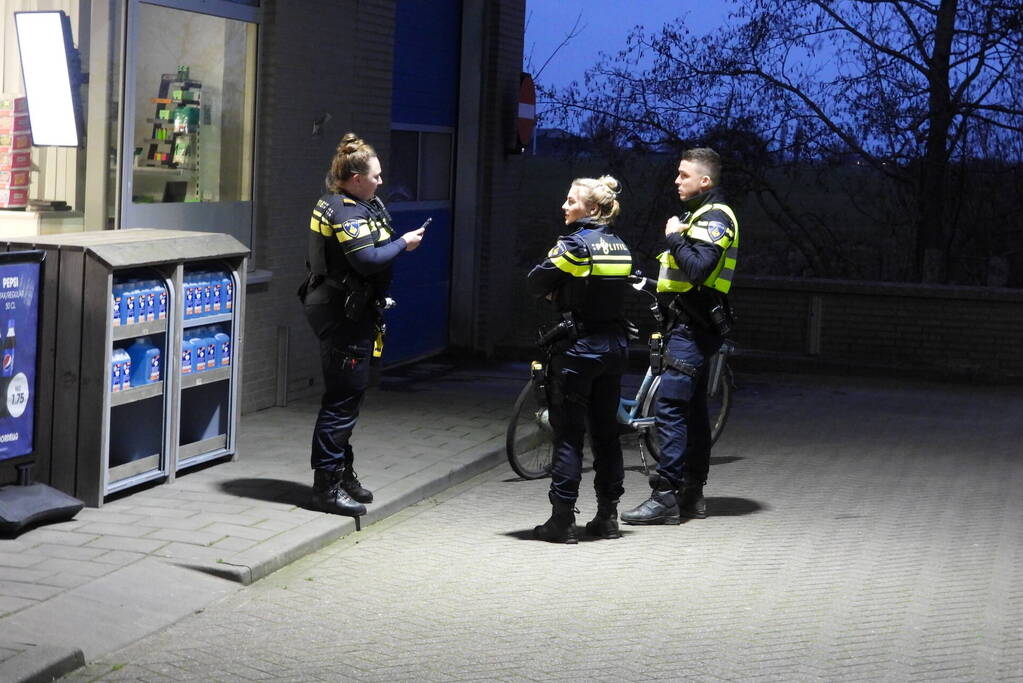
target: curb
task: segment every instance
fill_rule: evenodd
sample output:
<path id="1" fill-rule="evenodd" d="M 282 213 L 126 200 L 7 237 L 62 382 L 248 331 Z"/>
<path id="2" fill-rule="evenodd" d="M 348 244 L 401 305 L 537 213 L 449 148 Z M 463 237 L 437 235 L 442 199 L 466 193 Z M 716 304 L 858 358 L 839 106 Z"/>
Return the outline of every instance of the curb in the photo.
<path id="1" fill-rule="evenodd" d="M 201 569 L 206 572 L 243 585 L 248 585 L 301 558 L 316 551 L 357 530 L 356 521 L 351 518 L 325 514 L 311 522 L 268 541 L 253 549 L 239 553 L 214 564 L 203 565 Z M 403 481 L 391 486 L 397 488 L 392 497 L 369 508 L 359 524 L 373 524 L 500 464 L 505 458 L 503 435 L 492 439 L 502 442 L 500 446 L 486 447 L 481 456 L 452 470 L 441 471 L 424 483 L 402 486 Z M 414 478 L 422 480 L 421 472 Z"/>
<path id="2" fill-rule="evenodd" d="M 21 650 L 17 654 L 0 661 L 0 680 L 22 683 L 36 683 L 52 681 L 85 665 L 84 655 L 81 649 L 60 647 L 42 644 L 30 644 L 26 643 L 8 644 L 0 642 L 0 648 L 5 649 Z"/>

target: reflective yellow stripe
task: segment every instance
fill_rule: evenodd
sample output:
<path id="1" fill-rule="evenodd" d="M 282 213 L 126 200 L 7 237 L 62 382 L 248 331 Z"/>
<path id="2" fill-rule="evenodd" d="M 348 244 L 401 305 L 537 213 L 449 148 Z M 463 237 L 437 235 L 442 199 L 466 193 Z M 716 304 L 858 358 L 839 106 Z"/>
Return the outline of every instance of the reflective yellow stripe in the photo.
<path id="1" fill-rule="evenodd" d="M 332 232 L 329 226 L 324 224 L 315 216 L 310 220 L 310 230 L 318 233 L 326 237 L 331 237 Z"/>
<path id="2" fill-rule="evenodd" d="M 353 240 L 369 237 L 372 239 L 372 233 L 368 222 L 363 219 L 350 219 L 342 223 L 330 225 L 336 235 L 339 242 L 344 243 Z M 348 232 L 355 227 L 355 235 Z M 347 224 L 348 229 L 344 228 Z M 356 223 L 355 226 L 351 224 Z"/>
<path id="3" fill-rule="evenodd" d="M 687 228 L 691 237 L 705 242 L 714 243 L 705 227 L 695 225 L 698 218 L 712 210 L 719 210 L 726 214 L 732 222 L 733 234 L 714 270 L 702 284 L 727 294 L 729 292 L 737 261 L 737 253 L 739 234 L 739 225 L 733 211 L 725 204 L 708 204 L 698 210 L 689 218 Z M 693 288 L 693 284 L 685 279 L 685 275 L 679 270 L 677 264 L 668 250 L 658 256 L 660 267 L 658 277 L 657 292 L 685 292 Z"/>
<path id="4" fill-rule="evenodd" d="M 581 260 L 573 258 L 566 252 L 552 258 L 550 258 L 551 263 L 559 269 L 575 277 L 586 277 L 589 273 L 591 269 L 591 263 L 589 259 Z"/>
<path id="5" fill-rule="evenodd" d="M 632 264 L 631 255 L 606 255 L 600 254 L 593 256 L 593 260 L 592 275 L 608 277 L 623 277 L 631 274 Z"/>

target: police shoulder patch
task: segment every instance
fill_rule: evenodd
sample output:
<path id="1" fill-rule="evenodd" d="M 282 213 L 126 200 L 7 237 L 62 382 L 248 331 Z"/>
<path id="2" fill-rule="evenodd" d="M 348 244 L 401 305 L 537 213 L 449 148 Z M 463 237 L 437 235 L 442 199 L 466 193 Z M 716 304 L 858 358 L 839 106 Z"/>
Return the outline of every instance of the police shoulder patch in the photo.
<path id="1" fill-rule="evenodd" d="M 361 225 L 365 221 L 358 219 L 349 219 L 342 223 L 341 227 L 345 234 L 353 238 L 357 237 L 359 233 Z"/>
<path id="2" fill-rule="evenodd" d="M 713 243 L 717 243 L 725 239 L 729 232 L 728 227 L 723 223 L 716 221 L 709 221 L 707 228 L 707 233 Z"/>
<path id="3" fill-rule="evenodd" d="M 568 249 L 567 245 L 562 241 L 559 240 L 553 248 L 548 252 L 547 257 L 552 259 L 565 253 Z"/>

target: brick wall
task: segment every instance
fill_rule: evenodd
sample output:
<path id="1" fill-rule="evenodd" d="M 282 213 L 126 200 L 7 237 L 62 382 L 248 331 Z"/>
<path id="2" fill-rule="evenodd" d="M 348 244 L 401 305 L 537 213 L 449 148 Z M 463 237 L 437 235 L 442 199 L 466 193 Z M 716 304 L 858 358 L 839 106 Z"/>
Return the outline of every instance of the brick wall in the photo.
<path id="1" fill-rule="evenodd" d="M 731 298 L 741 320 L 733 336 L 743 350 L 754 356 L 763 351 L 768 364 L 772 353 L 778 361 L 788 365 L 816 366 L 858 373 L 888 372 L 939 379 L 975 379 L 1013 382 L 1023 380 L 1023 355 L 1020 351 L 1023 334 L 1023 291 L 1011 289 L 738 276 Z"/>
<path id="2" fill-rule="evenodd" d="M 248 287 L 242 412 L 248 412 L 274 405 L 278 373 L 278 326 L 289 330 L 288 394 L 293 397 L 310 392 L 320 373 L 317 345 L 303 317 L 294 291 L 304 276 L 309 215 L 316 199 L 324 190 L 323 179 L 341 135 L 351 129 L 371 143 L 386 163 L 389 145 L 394 3 L 386 0 L 327 0 L 293 3 L 282 0 L 265 0 L 261 40 L 257 158 L 257 218 L 253 249 L 255 268 L 272 272 L 269 282 Z M 319 137 L 311 136 L 313 121 L 328 112 L 332 117 Z"/>
<path id="3" fill-rule="evenodd" d="M 508 314 L 509 304 L 519 283 L 509 255 L 514 253 L 515 228 L 518 224 L 519 191 L 523 156 L 508 153 L 514 147 L 519 83 L 522 63 L 525 3 L 521 0 L 488 3 L 486 21 L 484 106 L 481 127 L 481 147 L 485 152 L 481 160 L 481 195 L 479 256 L 480 268 L 477 350 L 489 354 L 514 328 L 512 319 Z"/>
<path id="4" fill-rule="evenodd" d="M 289 340 L 287 397 L 291 400 L 317 391 L 320 379 L 318 350 L 294 293 L 304 275 L 309 214 L 323 187 L 323 179 L 341 134 L 352 129 L 378 149 L 387 175 L 393 60 L 394 0 L 327 0 L 293 3 L 282 0 L 264 0 L 259 100 L 257 221 L 253 250 L 256 268 L 272 273 L 269 281 L 248 288 L 242 412 L 249 412 L 274 405 L 278 376 L 278 327 L 287 327 Z M 477 288 L 480 293 L 477 350 L 487 351 L 513 327 L 506 308 L 513 284 L 507 261 L 499 256 L 509 250 L 514 237 L 521 157 L 506 154 L 513 145 L 525 15 L 525 0 L 486 0 L 483 74 L 483 108 L 479 129 L 481 201 L 479 212 L 480 264 L 478 282 L 452 284 Z M 312 121 L 326 113 L 332 114 L 322 137 L 311 137 Z"/>

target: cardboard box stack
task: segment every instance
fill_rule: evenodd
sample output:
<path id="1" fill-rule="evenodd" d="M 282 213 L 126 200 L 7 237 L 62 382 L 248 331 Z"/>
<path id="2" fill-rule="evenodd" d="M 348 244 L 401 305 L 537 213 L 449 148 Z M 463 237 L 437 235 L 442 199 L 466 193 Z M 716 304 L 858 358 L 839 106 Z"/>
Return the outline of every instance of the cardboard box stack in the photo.
<path id="1" fill-rule="evenodd" d="M 21 208 L 27 207 L 30 179 L 31 153 L 31 135 L 26 98 L 12 95 L 0 94 L 0 209 Z"/>

